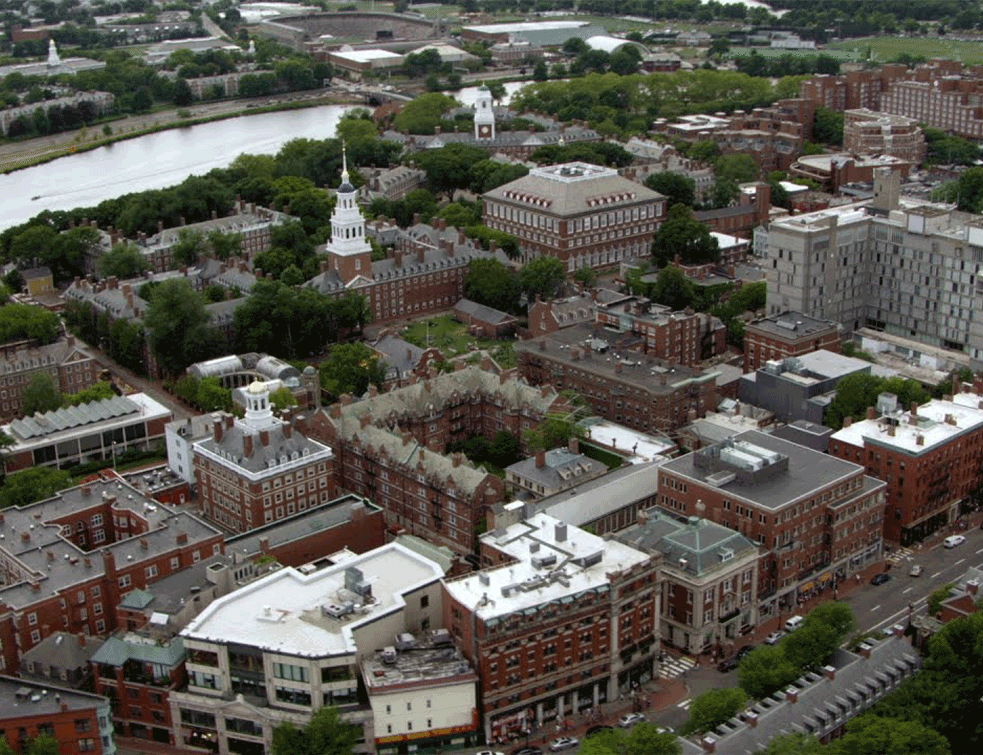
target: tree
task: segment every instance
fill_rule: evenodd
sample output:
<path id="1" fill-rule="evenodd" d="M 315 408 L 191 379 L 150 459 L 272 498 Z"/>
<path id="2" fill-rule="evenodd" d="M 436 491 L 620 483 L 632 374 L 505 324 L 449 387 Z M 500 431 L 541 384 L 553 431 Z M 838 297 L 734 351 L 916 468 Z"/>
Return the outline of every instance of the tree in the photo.
<path id="1" fill-rule="evenodd" d="M 0 507 L 17 506 L 24 506 L 49 497 L 71 485 L 71 476 L 67 471 L 55 469 L 50 467 L 35 467 L 7 475 L 4 484 L 0 489 Z"/>
<path id="2" fill-rule="evenodd" d="M 534 66 L 533 74 L 533 78 L 535 81 L 542 82 L 548 80 L 549 75 L 546 63 L 543 59 L 539 59 Z"/>
<path id="3" fill-rule="evenodd" d="M 649 175 L 645 180 L 645 186 L 666 196 L 668 205 L 682 204 L 692 207 L 696 200 L 695 181 L 689 177 L 669 170 Z"/>
<path id="4" fill-rule="evenodd" d="M 344 394 L 351 394 L 358 397 L 364 394 L 370 384 L 381 386 L 385 378 L 386 368 L 380 364 L 377 355 L 365 344 L 358 342 L 335 344 L 330 348 L 327 359 L 320 366 L 321 384 L 323 389 L 336 398 Z"/>
<path id="5" fill-rule="evenodd" d="M 779 644 L 778 646 L 762 645 L 746 655 L 738 667 L 739 686 L 751 699 L 762 699 L 791 683 L 798 677 L 798 670 L 789 662 Z"/>
<path id="6" fill-rule="evenodd" d="M 52 343 L 58 336 L 60 331 L 59 322 L 57 315 L 42 308 L 24 304 L 13 304 L 9 303 L 0 308 L 0 343 L 7 343 L 18 340 L 27 339 L 36 340 L 42 344 Z"/>
<path id="7" fill-rule="evenodd" d="M 34 374 L 22 393 L 22 410 L 25 416 L 51 411 L 60 407 L 62 403 L 61 393 L 51 377 L 47 372 L 39 372 Z"/>
<path id="8" fill-rule="evenodd" d="M 149 112 L 153 106 L 153 97 L 148 87 L 141 87 L 134 92 L 131 99 L 131 110 L 135 113 Z"/>
<path id="9" fill-rule="evenodd" d="M 524 443 L 531 450 L 549 450 L 555 448 L 567 446 L 572 437 L 584 437 L 585 433 L 578 425 L 564 418 L 555 416 L 548 416 L 537 428 L 526 431 L 523 436 Z"/>
<path id="10" fill-rule="evenodd" d="M 776 736 L 771 739 L 765 748 L 759 751 L 760 755 L 822 755 L 825 751 L 824 747 L 815 737 L 798 733 Z"/>
<path id="11" fill-rule="evenodd" d="M 544 299 L 554 298 L 559 293 L 565 281 L 566 269 L 562 261 L 555 257 L 549 256 L 542 256 L 529 261 L 519 270 L 519 286 L 529 302 L 535 301 L 537 294 Z"/>
<path id="12" fill-rule="evenodd" d="M 127 243 L 122 243 L 114 246 L 108 251 L 99 256 L 96 262 L 96 269 L 103 278 L 114 277 L 125 280 L 136 277 L 151 267 L 139 248 L 135 244 Z"/>
<path id="13" fill-rule="evenodd" d="M 588 266 L 584 266 L 579 268 L 575 271 L 573 276 L 574 280 L 582 286 L 584 290 L 592 289 L 596 284 L 598 280 L 598 274 L 594 269 Z"/>
<path id="14" fill-rule="evenodd" d="M 194 100 L 192 91 L 186 79 L 182 78 L 178 78 L 175 82 L 173 92 L 173 101 L 176 106 L 183 107 L 190 105 Z"/>
<path id="15" fill-rule="evenodd" d="M 451 201 L 455 190 L 469 188 L 471 181 L 471 169 L 474 164 L 487 159 L 487 154 L 480 148 L 469 144 L 453 143 L 439 149 L 423 151 L 416 156 L 419 167 L 427 172 L 427 182 L 431 191 L 437 194 L 445 193 Z"/>
<path id="16" fill-rule="evenodd" d="M 111 399 L 117 395 L 113 389 L 111 383 L 104 381 L 99 381 L 91 386 L 73 394 L 68 394 L 63 396 L 61 406 L 66 407 L 107 399 Z"/>
<path id="17" fill-rule="evenodd" d="M 500 430 L 493 438 L 488 449 L 488 458 L 492 463 L 501 468 L 507 467 L 521 459 L 521 444 L 519 438 L 507 430 Z"/>
<path id="18" fill-rule="evenodd" d="M 272 740 L 272 755 L 351 755 L 358 738 L 358 730 L 350 724 L 342 721 L 336 708 L 328 705 L 319 709 L 313 716 L 309 724 L 300 730 L 288 721 L 274 728 Z"/>
<path id="19" fill-rule="evenodd" d="M 797 630 L 784 639 L 782 649 L 786 659 L 797 669 L 798 673 L 808 670 L 813 670 L 826 664 L 829 658 L 839 645 L 841 640 L 834 627 L 822 622 L 807 622 Z"/>
<path id="20" fill-rule="evenodd" d="M 950 583 L 942 586 L 933 591 L 928 597 L 926 606 L 929 616 L 937 616 L 941 610 L 942 605 L 951 595 L 954 585 Z"/>
<path id="21" fill-rule="evenodd" d="M 469 262 L 468 272 L 465 277 L 463 289 L 465 297 L 473 301 L 507 312 L 516 310 L 520 290 L 518 278 L 514 272 L 497 260 L 491 259 L 476 259 Z"/>
<path id="22" fill-rule="evenodd" d="M 834 601 L 821 604 L 811 611 L 804 622 L 806 626 L 819 623 L 829 626 L 837 636 L 839 645 L 856 626 L 856 620 L 853 612 L 847 604 Z"/>
<path id="23" fill-rule="evenodd" d="M 281 411 L 292 406 L 297 406 L 298 402 L 288 387 L 282 386 L 270 394 L 269 399 L 271 406 L 277 410 Z"/>
<path id="24" fill-rule="evenodd" d="M 897 398 L 899 407 L 908 407 L 913 402 L 921 404 L 929 400 L 930 394 L 916 381 L 903 379 L 899 377 L 886 379 L 863 373 L 859 373 L 845 377 L 837 386 L 836 395 L 827 410 L 825 422 L 828 427 L 839 429 L 847 415 L 859 420 L 865 415 L 868 407 L 875 406 L 879 395 L 885 392 L 894 394 Z"/>
<path id="25" fill-rule="evenodd" d="M 949 755 L 951 751 L 947 739 L 929 726 L 913 721 L 905 721 L 866 713 L 847 722 L 847 733 L 828 747 L 833 755 L 872 755 L 900 753 L 907 755 Z"/>
<path id="26" fill-rule="evenodd" d="M 760 170 L 757 164 L 751 156 L 746 154 L 736 153 L 724 155 L 718 158 L 714 167 L 715 182 L 732 182 L 736 184 L 744 183 L 756 180 L 759 176 Z"/>
<path id="27" fill-rule="evenodd" d="M 660 226 L 653 239 L 652 246 L 652 256 L 659 267 L 663 267 L 679 255 L 683 264 L 702 264 L 716 261 L 719 257 L 719 246 L 716 238 L 712 236 L 706 225 L 696 220 L 691 209 L 684 205 L 678 204 L 670 207 L 666 221 Z"/>
<path id="28" fill-rule="evenodd" d="M 679 268 L 672 265 L 668 265 L 659 272 L 657 280 L 651 291 L 651 297 L 658 303 L 669 307 L 675 311 L 682 310 L 692 305 L 694 298 L 694 289 L 692 283 Z"/>
<path id="29" fill-rule="evenodd" d="M 813 140 L 823 144 L 834 145 L 842 145 L 843 141 L 844 117 L 843 113 L 831 110 L 824 107 L 819 107 L 815 110 L 812 132 Z"/>
<path id="30" fill-rule="evenodd" d="M 231 390 L 222 386 L 220 380 L 216 377 L 205 377 L 198 382 L 195 400 L 203 412 L 226 411 L 231 411 L 233 407 Z"/>
<path id="31" fill-rule="evenodd" d="M 162 371 L 174 375 L 180 373 L 191 364 L 211 357 L 224 350 L 224 339 L 218 331 L 209 324 L 209 318 L 202 295 L 194 291 L 184 278 L 165 280 L 156 288 L 143 323 L 150 337 L 150 346 Z"/>
<path id="32" fill-rule="evenodd" d="M 633 727 L 629 732 L 615 729 L 601 731 L 587 737 L 583 740 L 579 749 L 580 755 L 679 755 L 682 750 L 675 735 L 667 731 L 662 732 L 653 724 L 642 722 Z"/>
<path id="33" fill-rule="evenodd" d="M 183 265 L 193 265 L 197 263 L 200 256 L 204 253 L 205 247 L 205 241 L 204 234 L 200 231 L 184 228 L 178 231 L 178 238 L 172 249 L 174 261 Z"/>
<path id="34" fill-rule="evenodd" d="M 746 693 L 742 689 L 728 688 L 718 688 L 709 690 L 693 699 L 690 708 L 690 718 L 680 731 L 684 734 L 695 733 L 703 733 L 711 730 L 733 717 L 743 709 L 747 699 Z"/>
<path id="35" fill-rule="evenodd" d="M 24 755 L 59 755 L 59 741 L 50 736 L 41 734 L 30 742 L 24 752 Z"/>
<path id="36" fill-rule="evenodd" d="M 419 96 L 406 104 L 394 118 L 393 125 L 397 130 L 412 134 L 434 134 L 441 120 L 442 116 L 453 108 L 458 106 L 456 101 L 452 98 L 436 92 L 430 92 Z"/>

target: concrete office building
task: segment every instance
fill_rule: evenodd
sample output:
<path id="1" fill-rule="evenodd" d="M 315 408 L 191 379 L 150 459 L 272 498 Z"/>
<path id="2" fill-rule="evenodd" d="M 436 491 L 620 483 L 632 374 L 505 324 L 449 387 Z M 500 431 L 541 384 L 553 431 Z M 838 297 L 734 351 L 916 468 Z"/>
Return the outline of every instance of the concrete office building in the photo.
<path id="1" fill-rule="evenodd" d="M 528 520 L 497 524 L 496 529 L 482 536 L 480 550 L 483 564 L 492 564 L 478 573 L 443 581 L 444 623 L 479 674 L 486 740 L 504 740 L 616 699 L 618 695 L 655 677 L 658 642 L 658 559 L 617 541 L 603 539 L 540 512 Z M 520 508 L 509 508 L 519 519 Z"/>
<path id="2" fill-rule="evenodd" d="M 188 688 L 170 695 L 175 743 L 210 742 L 220 754 L 269 751 L 274 728 L 285 721 L 303 727 L 324 704 L 337 706 L 345 719 L 362 729 L 363 741 L 370 742 L 375 735 L 372 713 L 358 706 L 359 658 L 392 644 L 395 636 L 407 632 L 419 635 L 441 625 L 441 582 L 444 572 L 438 565 L 395 542 L 319 570 L 280 569 L 212 603 L 180 633 L 187 651 Z"/>
<path id="3" fill-rule="evenodd" d="M 983 286 L 983 220 L 941 205 L 899 199 L 899 176 L 880 171 L 875 178 L 875 196 L 871 201 L 777 220 L 770 224 L 768 253 L 764 262 L 768 275 L 767 309 L 770 315 L 795 310 L 815 318 L 839 321 L 847 332 L 867 327 L 965 353 L 972 359 L 974 368 L 983 365 L 983 321 L 973 315 Z"/>
<path id="4" fill-rule="evenodd" d="M 659 506 L 680 516 L 701 516 L 737 531 L 759 546 L 761 555 L 758 571 L 759 618 L 763 620 L 796 608 L 799 603 L 883 559 L 882 538 L 886 483 L 864 474 L 863 467 L 757 431 L 750 431 L 664 463 L 660 468 Z"/>
<path id="5" fill-rule="evenodd" d="M 739 400 L 774 413 L 775 419 L 781 423 L 805 420 L 822 425 L 827 408 L 834 397 L 837 386 L 844 377 L 860 374 L 876 374 L 882 376 L 889 372 L 866 361 L 823 350 L 796 357 L 790 357 L 781 361 L 771 360 L 758 370 L 741 376 L 738 391 Z"/>

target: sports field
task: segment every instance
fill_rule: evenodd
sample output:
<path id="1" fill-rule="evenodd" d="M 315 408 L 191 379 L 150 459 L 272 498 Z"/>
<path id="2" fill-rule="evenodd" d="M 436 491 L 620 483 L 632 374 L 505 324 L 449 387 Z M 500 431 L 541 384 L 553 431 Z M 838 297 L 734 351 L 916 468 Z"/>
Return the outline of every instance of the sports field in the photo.
<path id="1" fill-rule="evenodd" d="M 850 39 L 828 43 L 827 49 L 853 52 L 862 60 L 869 46 L 872 62 L 883 62 L 893 59 L 902 53 L 929 58 L 943 58 L 957 60 L 967 63 L 976 63 L 983 62 L 983 44 L 976 41 L 963 41 L 939 37 L 880 36 L 880 37 Z"/>

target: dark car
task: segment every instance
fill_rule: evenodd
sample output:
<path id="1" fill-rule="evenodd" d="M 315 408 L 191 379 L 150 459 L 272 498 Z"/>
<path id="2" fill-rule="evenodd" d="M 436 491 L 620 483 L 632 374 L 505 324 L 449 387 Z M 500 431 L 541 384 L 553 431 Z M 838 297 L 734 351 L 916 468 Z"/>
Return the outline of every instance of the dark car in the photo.
<path id="1" fill-rule="evenodd" d="M 609 725 L 594 725 L 587 729 L 585 735 L 588 737 L 603 731 L 608 731 L 613 730 L 613 727 Z"/>
<path id="2" fill-rule="evenodd" d="M 718 671 L 725 673 L 734 670 L 739 664 L 740 660 L 736 655 L 725 659 L 718 663 Z"/>
<path id="3" fill-rule="evenodd" d="M 738 650 L 736 653 L 736 659 L 741 660 L 755 649 L 755 645 L 746 645 Z"/>
<path id="4" fill-rule="evenodd" d="M 521 746 L 511 751 L 510 755 L 543 755 L 543 752 L 541 748 L 529 746 Z"/>
<path id="5" fill-rule="evenodd" d="M 871 580 L 871 585 L 881 585 L 886 583 L 891 580 L 891 575 L 882 572 L 875 575 Z"/>

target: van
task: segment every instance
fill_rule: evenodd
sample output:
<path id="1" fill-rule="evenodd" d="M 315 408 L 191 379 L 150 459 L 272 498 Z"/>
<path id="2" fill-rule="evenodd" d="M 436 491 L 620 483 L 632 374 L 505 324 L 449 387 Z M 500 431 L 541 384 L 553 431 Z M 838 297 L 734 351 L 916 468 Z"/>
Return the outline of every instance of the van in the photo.
<path id="1" fill-rule="evenodd" d="M 787 620 L 785 624 L 785 628 L 787 632 L 792 632 L 799 628 L 803 623 L 805 619 L 802 615 L 795 615 Z"/>

